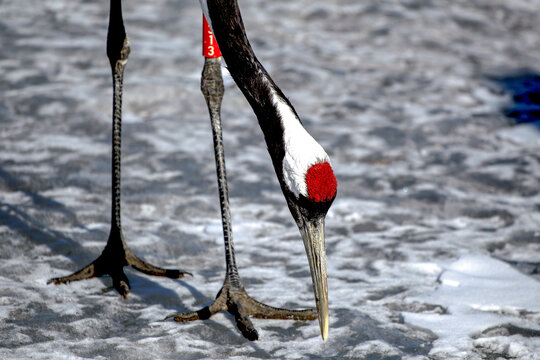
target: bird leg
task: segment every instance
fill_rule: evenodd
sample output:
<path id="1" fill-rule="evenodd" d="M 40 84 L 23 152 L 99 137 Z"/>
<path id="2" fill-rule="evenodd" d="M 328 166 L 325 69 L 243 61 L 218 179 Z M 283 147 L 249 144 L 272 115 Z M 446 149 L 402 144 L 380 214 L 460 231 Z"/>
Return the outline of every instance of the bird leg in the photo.
<path id="1" fill-rule="evenodd" d="M 224 89 L 220 66 L 221 58 L 205 58 L 205 63 L 202 74 L 201 88 L 207 103 L 210 114 L 213 135 L 222 221 L 224 235 L 226 266 L 226 274 L 224 283 L 215 300 L 208 306 L 194 312 L 181 312 L 167 316 L 178 322 L 185 322 L 199 319 L 204 320 L 221 311 L 227 311 L 235 316 L 236 324 L 243 336 L 252 341 L 258 339 L 258 334 L 249 317 L 272 319 L 317 320 L 317 313 L 312 310 L 292 310 L 276 308 L 260 303 L 249 296 L 245 290 L 239 276 L 234 253 L 226 174 L 220 115 L 220 110 Z"/>
<path id="2" fill-rule="evenodd" d="M 121 227 L 120 206 L 120 196 L 121 188 L 120 184 L 121 156 L 121 122 L 123 74 L 130 50 L 129 43 L 123 23 L 121 7 L 121 0 L 111 0 L 111 4 L 107 43 L 107 54 L 111 64 L 113 79 L 113 117 L 112 126 L 113 130 L 112 143 L 112 184 L 111 231 L 106 245 L 101 255 L 94 261 L 80 270 L 68 276 L 50 279 L 47 283 L 64 284 L 73 281 L 88 279 L 105 275 L 110 275 L 113 281 L 113 286 L 122 296 L 126 297 L 130 290 L 129 281 L 123 270 L 123 266 L 131 266 L 137 270 L 149 275 L 162 276 L 172 278 L 180 278 L 189 273 L 173 269 L 164 269 L 147 263 L 135 256 L 125 242 Z"/>

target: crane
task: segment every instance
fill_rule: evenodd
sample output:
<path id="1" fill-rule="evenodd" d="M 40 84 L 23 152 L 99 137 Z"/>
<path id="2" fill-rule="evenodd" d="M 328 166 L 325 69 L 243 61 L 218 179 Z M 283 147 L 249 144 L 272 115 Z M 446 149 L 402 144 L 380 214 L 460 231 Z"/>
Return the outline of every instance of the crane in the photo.
<path id="1" fill-rule="evenodd" d="M 210 116 L 214 145 L 219 195 L 224 237 L 226 268 L 225 280 L 214 301 L 209 305 L 196 311 L 175 313 L 168 317 L 180 322 L 200 319 L 204 320 L 221 311 L 227 311 L 235 317 L 236 324 L 243 336 L 250 340 L 258 340 L 258 334 L 249 317 L 283 319 L 313 320 L 318 318 L 322 338 L 327 339 L 329 327 L 325 240 L 325 216 L 337 194 L 337 182 L 328 156 L 322 147 L 304 128 L 293 106 L 258 60 L 248 40 L 237 0 L 199 0 L 209 26 L 206 31 L 211 32 L 217 41 L 215 49 L 221 52 L 214 57 L 206 57 L 201 79 L 201 89 L 206 100 Z M 292 310 L 273 307 L 262 303 L 249 296 L 242 283 L 235 261 L 221 125 L 220 110 L 224 89 L 221 72 L 221 58 L 220 54 L 223 58 L 233 79 L 244 95 L 256 115 L 268 149 L 278 181 L 291 214 L 299 229 L 305 248 L 311 273 L 317 312 L 310 310 Z M 136 257 L 127 245 L 123 237 L 120 224 L 120 172 L 121 110 L 123 72 L 129 53 L 129 44 L 122 17 L 121 0 L 111 0 L 111 6 L 107 42 L 107 54 L 111 64 L 113 79 L 113 118 L 112 207 L 111 234 L 101 256 L 85 268 L 65 277 L 54 278 L 49 281 L 58 284 L 109 274 L 112 278 L 114 287 L 125 297 L 129 291 L 129 282 L 123 271 L 123 266 L 130 265 L 140 271 L 152 275 L 180 278 L 189 272 L 173 269 L 164 269 L 148 264 Z"/>

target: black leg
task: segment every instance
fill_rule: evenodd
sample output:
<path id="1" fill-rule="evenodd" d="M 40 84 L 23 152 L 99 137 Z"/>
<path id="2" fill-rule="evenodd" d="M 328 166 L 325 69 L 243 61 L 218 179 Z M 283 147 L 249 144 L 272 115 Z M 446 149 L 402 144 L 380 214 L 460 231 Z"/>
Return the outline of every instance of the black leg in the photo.
<path id="1" fill-rule="evenodd" d="M 239 276 L 234 254 L 226 174 L 220 115 L 220 109 L 224 90 L 220 66 L 221 58 L 205 58 L 205 65 L 202 73 L 201 88 L 206 100 L 210 114 L 213 135 L 222 221 L 224 235 L 226 266 L 226 274 L 224 283 L 215 300 L 212 304 L 195 312 L 182 312 L 171 315 L 167 318 L 173 317 L 175 321 L 182 322 L 200 319 L 204 320 L 221 311 L 227 311 L 235 316 L 237 327 L 248 340 L 258 340 L 258 334 L 249 317 L 281 319 L 310 320 L 317 320 L 317 313 L 311 310 L 292 310 L 276 308 L 263 304 L 251 298 L 245 290 Z"/>
<path id="2" fill-rule="evenodd" d="M 111 4 L 107 42 L 107 53 L 111 66 L 113 79 L 112 164 L 112 195 L 111 218 L 111 231 L 106 245 L 101 255 L 94 261 L 82 269 L 68 276 L 50 279 L 48 283 L 60 284 L 107 275 L 111 276 L 114 288 L 122 295 L 126 297 L 130 290 L 129 281 L 122 268 L 128 265 L 146 274 L 174 278 L 179 278 L 190 273 L 172 269 L 163 269 L 147 263 L 135 256 L 125 242 L 121 226 L 120 196 L 121 190 L 121 124 L 123 73 L 130 51 L 129 42 L 124 27 L 121 6 L 121 0 L 111 0 Z"/>

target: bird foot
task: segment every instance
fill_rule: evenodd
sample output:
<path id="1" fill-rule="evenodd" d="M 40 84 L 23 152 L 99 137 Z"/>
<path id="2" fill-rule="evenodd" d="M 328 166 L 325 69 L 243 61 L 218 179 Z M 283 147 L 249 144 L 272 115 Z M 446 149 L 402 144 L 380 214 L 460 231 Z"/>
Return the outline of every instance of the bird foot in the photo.
<path id="1" fill-rule="evenodd" d="M 178 322 L 186 322 L 200 319 L 204 320 L 221 311 L 227 311 L 235 317 L 237 327 L 245 338 L 251 341 L 258 340 L 258 334 L 251 321 L 248 316 L 265 319 L 315 320 L 318 317 L 316 312 L 310 309 L 304 310 L 292 310 L 274 307 L 261 303 L 250 297 L 242 286 L 236 287 L 231 286 L 227 280 L 214 300 L 212 304 L 194 312 L 181 312 L 169 315 L 166 319 L 173 318 Z"/>
<path id="2" fill-rule="evenodd" d="M 140 259 L 127 247 L 120 229 L 116 230 L 112 229 L 107 244 L 101 255 L 91 263 L 78 271 L 68 276 L 49 279 L 46 284 L 54 283 L 56 285 L 107 275 L 111 276 L 113 282 L 113 286 L 125 299 L 130 291 L 130 286 L 129 281 L 123 270 L 124 266 L 131 266 L 137 270 L 149 275 L 160 276 L 171 278 L 182 278 L 185 274 L 192 275 L 191 273 L 174 269 L 164 269 L 150 264 Z"/>

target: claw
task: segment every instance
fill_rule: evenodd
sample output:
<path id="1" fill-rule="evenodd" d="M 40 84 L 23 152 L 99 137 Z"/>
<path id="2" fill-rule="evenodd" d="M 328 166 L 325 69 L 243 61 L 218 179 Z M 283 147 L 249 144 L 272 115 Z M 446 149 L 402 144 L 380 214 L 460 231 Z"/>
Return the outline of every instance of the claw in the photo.
<path id="1" fill-rule="evenodd" d="M 123 271 L 122 271 L 114 276 L 113 277 L 113 286 L 117 291 L 117 292 L 125 298 L 126 298 L 130 291 L 130 286 L 129 281 L 127 277 Z"/>
<path id="2" fill-rule="evenodd" d="M 169 315 L 164 320 L 172 318 L 177 322 L 186 322 L 196 320 L 204 320 L 221 311 L 227 311 L 235 317 L 236 326 L 245 338 L 251 341 L 258 340 L 258 334 L 250 318 L 250 317 L 269 319 L 313 320 L 317 319 L 317 314 L 312 310 L 292 310 L 272 307 L 259 302 L 250 297 L 244 289 L 239 289 L 231 290 L 230 282 L 226 281 L 212 304 L 201 309 L 195 312 L 181 312 Z"/>
<path id="3" fill-rule="evenodd" d="M 128 279 L 123 270 L 123 267 L 129 265 L 135 269 L 149 275 L 160 276 L 176 279 L 181 278 L 186 274 L 192 276 L 191 273 L 175 269 L 164 269 L 150 264 L 135 256 L 131 250 L 126 245 L 120 230 L 115 231 L 113 227 L 106 246 L 101 255 L 94 261 L 80 270 L 70 275 L 63 277 L 52 278 L 47 281 L 47 284 L 54 283 L 55 285 L 64 284 L 74 281 L 83 280 L 106 275 L 110 275 L 113 281 L 113 286 L 119 294 L 126 298 L 130 291 L 130 284 Z"/>

